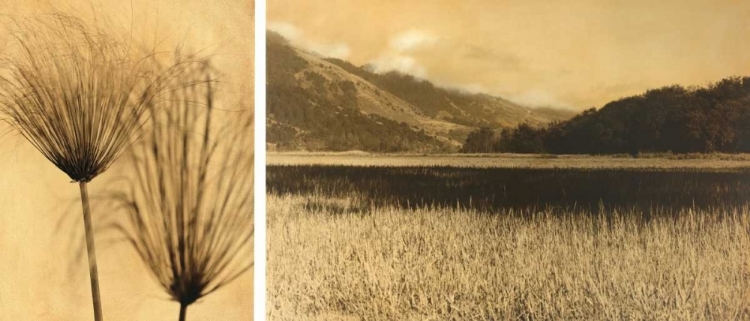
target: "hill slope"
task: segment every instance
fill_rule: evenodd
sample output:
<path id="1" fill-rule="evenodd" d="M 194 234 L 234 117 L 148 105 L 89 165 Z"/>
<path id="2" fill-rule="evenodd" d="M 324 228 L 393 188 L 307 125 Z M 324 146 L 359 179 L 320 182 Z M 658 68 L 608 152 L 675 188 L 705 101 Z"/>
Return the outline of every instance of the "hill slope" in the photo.
<path id="1" fill-rule="evenodd" d="M 516 105 L 506 100 L 482 94 L 469 94 L 437 87 L 427 81 L 397 73 L 377 74 L 339 59 L 326 59 L 293 47 L 279 35 L 269 32 L 267 40 L 267 110 L 268 142 L 271 148 L 286 150 L 362 150 L 384 152 L 408 151 L 417 152 L 429 152 L 455 150 L 462 144 L 469 132 L 483 126 L 497 128 L 527 123 L 535 127 L 566 117 L 567 113 L 538 111 Z"/>

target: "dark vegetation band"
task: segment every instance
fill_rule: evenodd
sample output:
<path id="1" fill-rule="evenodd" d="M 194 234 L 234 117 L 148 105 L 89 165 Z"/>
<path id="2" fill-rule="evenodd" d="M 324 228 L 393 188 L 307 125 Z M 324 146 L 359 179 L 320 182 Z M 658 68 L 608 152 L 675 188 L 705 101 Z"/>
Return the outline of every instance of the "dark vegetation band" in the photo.
<path id="1" fill-rule="evenodd" d="M 469 153 L 490 153 L 495 152 L 573 154 L 611 154 L 626 153 L 634 155 L 647 152 L 704 153 L 720 152 L 727 153 L 746 153 L 750 151 L 750 77 L 734 77 L 722 80 L 703 88 L 685 88 L 676 85 L 648 91 L 644 94 L 625 98 L 611 102 L 598 110 L 592 108 L 566 121 L 552 123 L 544 127 L 533 127 L 527 124 L 522 124 L 514 128 L 494 129 L 483 127 L 469 134 L 461 151 Z"/>
<path id="2" fill-rule="evenodd" d="M 364 213 L 373 206 L 412 209 L 426 207 L 469 208 L 481 211 L 494 211 L 508 209 L 552 209 L 558 212 L 580 211 L 590 213 L 605 211 L 636 209 L 646 215 L 668 209 L 687 209 L 736 208 L 748 205 L 747 196 L 750 192 L 750 169 L 725 170 L 640 168 L 636 169 L 602 169 L 464 168 L 441 166 L 390 167 L 382 166 L 334 166 L 303 165 L 299 166 L 267 166 L 267 191 L 272 194 L 315 195 L 327 198 L 353 198 Z M 318 204 L 309 204 L 309 210 L 320 209 Z"/>

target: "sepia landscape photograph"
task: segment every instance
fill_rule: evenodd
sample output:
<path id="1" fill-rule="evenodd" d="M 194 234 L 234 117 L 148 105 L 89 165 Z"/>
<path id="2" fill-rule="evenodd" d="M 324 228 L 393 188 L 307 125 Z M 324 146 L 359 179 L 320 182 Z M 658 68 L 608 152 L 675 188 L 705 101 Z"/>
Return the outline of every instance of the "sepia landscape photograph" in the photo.
<path id="1" fill-rule="evenodd" d="M 174 1 L 25 0 L 4 2 L 0 22 L 0 167 L 4 170 L 0 180 L 0 250 L 4 255 L 0 270 L 0 320 L 203 320 L 244 321 L 253 319 L 253 249 L 254 5 L 251 1 L 221 0 L 208 3 L 194 0 Z"/>
<path id="2" fill-rule="evenodd" d="M 271 320 L 750 320 L 750 3 L 742 1 L 540 1 L 490 0 L 331 1 L 267 0 L 266 50 L 267 202 L 267 318 Z"/>

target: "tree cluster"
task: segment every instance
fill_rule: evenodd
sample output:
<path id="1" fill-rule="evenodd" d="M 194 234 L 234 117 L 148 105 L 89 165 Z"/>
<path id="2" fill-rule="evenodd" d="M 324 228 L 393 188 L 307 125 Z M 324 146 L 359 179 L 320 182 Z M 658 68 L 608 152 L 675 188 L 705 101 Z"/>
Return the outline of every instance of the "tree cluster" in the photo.
<path id="1" fill-rule="evenodd" d="M 463 152 L 500 152 L 568 154 L 608 154 L 652 152 L 699 153 L 721 152 L 726 153 L 750 152 L 750 77 L 731 77 L 701 88 L 686 88 L 676 85 L 650 90 L 640 95 L 620 99 L 609 103 L 598 110 L 591 108 L 566 121 L 552 123 L 544 127 L 536 128 L 523 124 L 511 129 L 492 130 L 488 128 L 480 128 L 469 135 L 462 149 Z"/>

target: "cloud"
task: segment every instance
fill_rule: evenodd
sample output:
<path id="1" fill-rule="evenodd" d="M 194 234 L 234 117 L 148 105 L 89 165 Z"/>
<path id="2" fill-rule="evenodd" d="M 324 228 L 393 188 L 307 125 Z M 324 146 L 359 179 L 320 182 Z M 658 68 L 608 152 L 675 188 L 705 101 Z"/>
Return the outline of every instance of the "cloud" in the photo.
<path id="1" fill-rule="evenodd" d="M 399 34 L 391 38 L 390 43 L 390 47 L 398 52 L 406 52 L 418 49 L 422 47 L 428 47 L 434 45 L 438 39 L 430 33 L 416 29 L 412 29 Z"/>
<path id="2" fill-rule="evenodd" d="M 560 100 L 553 94 L 547 91 L 540 89 L 531 89 L 518 94 L 509 96 L 508 100 L 520 105 L 532 108 L 535 107 L 548 107 L 569 108 L 573 107 L 568 103 Z"/>
<path id="3" fill-rule="evenodd" d="M 384 73 L 392 71 L 397 71 L 415 76 L 419 78 L 426 78 L 427 72 L 426 68 L 418 63 L 417 63 L 416 59 L 410 56 L 400 55 L 387 55 L 371 62 L 370 63 L 375 73 Z"/>
<path id="4" fill-rule="evenodd" d="M 343 43 L 329 44 L 317 43 L 309 42 L 306 46 L 308 50 L 317 53 L 322 56 L 336 58 L 340 59 L 344 59 L 349 56 L 351 52 L 350 47 Z"/>
<path id="5" fill-rule="evenodd" d="M 292 24 L 287 22 L 279 21 L 269 21 L 266 28 L 279 34 L 285 38 L 290 41 L 294 41 L 300 38 L 302 34 L 302 31 Z"/>
<path id="6" fill-rule="evenodd" d="M 268 29 L 279 34 L 288 40 L 294 45 L 305 50 L 313 52 L 325 57 L 345 59 L 351 54 L 351 49 L 346 43 L 328 43 L 316 41 L 312 39 L 306 38 L 302 30 L 301 30 L 291 23 L 283 21 L 270 21 L 266 24 Z"/>
<path id="7" fill-rule="evenodd" d="M 427 69 L 423 64 L 419 63 L 413 52 L 417 50 L 434 46 L 439 41 L 437 37 L 426 31 L 411 29 L 391 37 L 388 48 L 376 59 L 369 62 L 369 65 L 373 66 L 374 73 L 383 73 L 391 71 L 396 71 L 412 75 L 423 79 L 427 77 Z"/>

